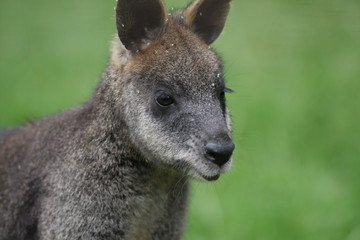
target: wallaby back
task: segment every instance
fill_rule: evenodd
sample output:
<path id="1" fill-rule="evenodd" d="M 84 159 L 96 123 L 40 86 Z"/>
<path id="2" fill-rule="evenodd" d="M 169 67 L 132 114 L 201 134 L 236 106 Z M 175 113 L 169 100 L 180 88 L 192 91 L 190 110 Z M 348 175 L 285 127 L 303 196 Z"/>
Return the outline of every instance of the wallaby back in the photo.
<path id="1" fill-rule="evenodd" d="M 226 106 L 224 93 L 232 91 L 225 87 L 221 58 L 208 46 L 221 34 L 229 8 L 229 0 L 197 0 L 184 9 L 167 14 L 163 2 L 159 0 L 118 0 L 116 10 L 116 23 L 119 36 L 114 39 L 109 64 L 91 99 L 81 106 L 48 118 L 14 129 L 3 131 L 0 135 L 0 239 L 170 239 L 181 239 L 185 228 L 189 178 L 211 181 L 218 179 L 220 174 L 230 170 L 234 146 L 230 137 L 231 130 L 229 112 Z"/>

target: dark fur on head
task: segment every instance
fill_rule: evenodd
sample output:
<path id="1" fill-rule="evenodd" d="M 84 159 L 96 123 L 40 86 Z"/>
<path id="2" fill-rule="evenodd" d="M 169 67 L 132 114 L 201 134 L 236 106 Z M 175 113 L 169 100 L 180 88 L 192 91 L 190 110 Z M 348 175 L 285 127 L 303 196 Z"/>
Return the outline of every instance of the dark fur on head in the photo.
<path id="1" fill-rule="evenodd" d="M 176 11 L 168 15 L 161 0 L 117 0 L 116 17 L 119 38 L 114 39 L 109 64 L 92 98 L 82 106 L 18 128 L 2 132 L 0 136 L 0 239 L 181 239 L 185 227 L 189 177 L 205 180 L 214 180 L 230 168 L 233 146 L 230 136 L 230 119 L 224 96 L 226 90 L 223 78 L 221 60 L 208 45 L 216 39 L 222 30 L 229 8 L 229 0 L 197 0 L 182 11 Z M 225 154 L 222 147 L 227 147 Z"/>

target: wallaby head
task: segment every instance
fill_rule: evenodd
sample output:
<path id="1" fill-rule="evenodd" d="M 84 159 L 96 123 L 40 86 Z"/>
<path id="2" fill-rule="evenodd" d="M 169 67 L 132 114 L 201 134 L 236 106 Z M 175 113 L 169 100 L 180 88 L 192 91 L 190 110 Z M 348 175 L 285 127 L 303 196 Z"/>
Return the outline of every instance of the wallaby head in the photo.
<path id="1" fill-rule="evenodd" d="M 185 10 L 167 13 L 162 0 L 118 0 L 116 10 L 116 20 L 119 39 L 114 41 L 112 55 L 110 60 L 111 80 L 108 84 L 117 100 L 114 106 L 128 129 L 130 140 L 140 153 L 147 161 L 173 168 L 188 176 L 203 180 L 216 180 L 220 174 L 226 172 L 231 167 L 234 145 L 230 137 L 230 122 L 229 111 L 225 104 L 225 92 L 232 92 L 225 87 L 221 58 L 208 46 L 221 34 L 230 6 L 230 0 L 197 0 L 189 5 Z"/>

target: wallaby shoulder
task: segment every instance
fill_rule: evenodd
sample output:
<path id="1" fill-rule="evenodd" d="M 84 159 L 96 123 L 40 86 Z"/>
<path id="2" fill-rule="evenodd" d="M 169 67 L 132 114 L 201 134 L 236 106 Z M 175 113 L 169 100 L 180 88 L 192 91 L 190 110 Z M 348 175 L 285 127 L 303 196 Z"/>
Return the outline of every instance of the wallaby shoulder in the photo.
<path id="1" fill-rule="evenodd" d="M 21 127 L 3 130 L 0 134 L 0 216 L 2 216 L 2 220 L 0 220 L 0 239 L 4 239 L 4 236 L 10 236 L 10 239 L 31 239 L 36 235 L 39 213 L 39 197 L 44 196 L 49 189 L 45 187 L 46 183 L 46 179 L 51 172 L 58 167 L 66 164 L 67 160 L 66 153 L 71 149 L 75 142 L 80 143 L 84 127 L 90 124 L 91 119 L 89 112 L 83 105 L 82 107 L 61 113 L 57 115 L 28 123 Z"/>

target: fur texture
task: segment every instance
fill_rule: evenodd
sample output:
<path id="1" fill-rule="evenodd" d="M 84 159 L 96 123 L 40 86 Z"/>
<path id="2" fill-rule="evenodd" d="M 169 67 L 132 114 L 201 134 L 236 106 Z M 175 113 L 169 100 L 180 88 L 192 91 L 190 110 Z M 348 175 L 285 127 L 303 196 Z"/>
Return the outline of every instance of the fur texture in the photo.
<path id="1" fill-rule="evenodd" d="M 229 1 L 202 0 L 192 4 L 184 11 L 176 11 L 168 15 L 161 1 L 119 0 L 117 7 L 117 22 L 119 38 L 114 39 L 109 63 L 91 99 L 82 106 L 18 128 L 3 131 L 0 135 L 0 239 L 150 239 L 159 240 L 181 239 L 185 228 L 189 179 L 214 180 L 221 174 L 230 169 L 232 159 L 220 166 L 209 160 L 203 150 L 207 142 L 231 145 L 229 112 L 225 105 L 224 93 L 225 89 L 220 58 L 208 46 L 221 32 L 229 7 Z M 202 21 L 193 21 L 201 16 L 206 17 L 206 13 L 199 13 L 199 8 L 219 12 L 219 25 L 201 27 Z M 172 97 L 170 106 L 161 106 L 159 98 L 165 94 Z M 208 8 L 214 2 L 223 8 Z M 146 2 L 148 11 L 139 11 Z M 191 20 L 187 22 L 186 17 L 191 15 Z M 161 14 L 154 19 L 154 14 Z M 212 12 L 209 16 L 217 15 Z"/>

